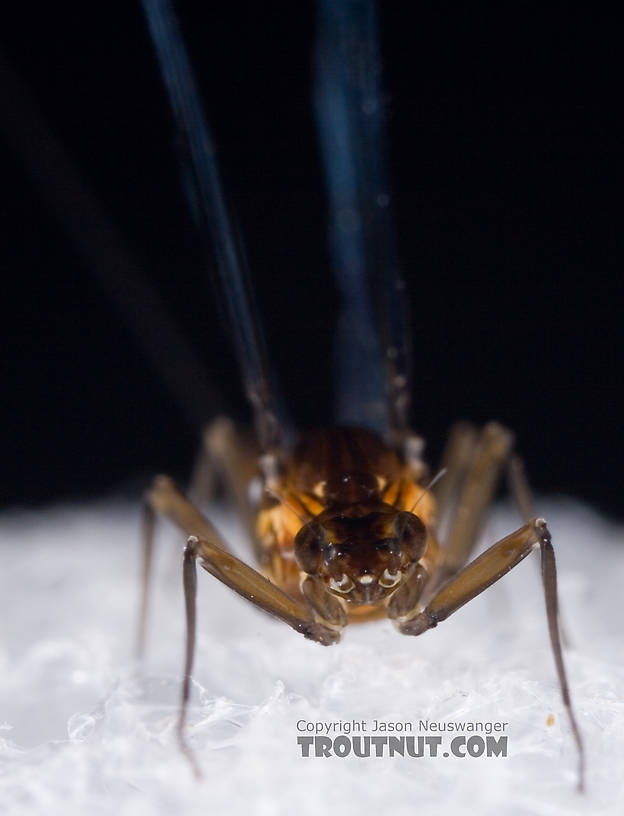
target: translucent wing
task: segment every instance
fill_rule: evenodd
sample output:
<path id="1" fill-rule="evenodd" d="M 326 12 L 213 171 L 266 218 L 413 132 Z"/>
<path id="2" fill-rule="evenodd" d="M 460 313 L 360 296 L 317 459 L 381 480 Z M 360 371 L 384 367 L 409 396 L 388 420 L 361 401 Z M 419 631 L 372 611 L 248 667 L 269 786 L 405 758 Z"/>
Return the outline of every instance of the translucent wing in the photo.
<path id="1" fill-rule="evenodd" d="M 203 234 L 209 236 L 216 256 L 220 287 L 227 309 L 231 331 L 235 341 L 246 392 L 254 410 L 256 427 L 261 447 L 266 451 L 278 448 L 282 423 L 278 422 L 276 406 L 269 380 L 269 372 L 263 335 L 256 311 L 248 277 L 245 255 L 223 192 L 213 141 L 202 108 L 195 80 L 174 11 L 168 0 L 142 0 L 172 110 L 176 123 L 185 160 L 185 178 L 192 212 Z"/>
<path id="2" fill-rule="evenodd" d="M 401 434 L 407 429 L 409 402 L 407 321 L 393 228 L 391 199 L 384 156 L 384 114 L 380 91 L 380 65 L 375 7 L 373 0 L 319 0 L 319 28 L 316 61 L 316 96 L 317 118 L 330 202 L 330 239 L 335 276 L 342 298 L 342 310 L 336 338 L 337 395 L 337 415 L 340 422 L 366 426 L 391 435 Z"/>

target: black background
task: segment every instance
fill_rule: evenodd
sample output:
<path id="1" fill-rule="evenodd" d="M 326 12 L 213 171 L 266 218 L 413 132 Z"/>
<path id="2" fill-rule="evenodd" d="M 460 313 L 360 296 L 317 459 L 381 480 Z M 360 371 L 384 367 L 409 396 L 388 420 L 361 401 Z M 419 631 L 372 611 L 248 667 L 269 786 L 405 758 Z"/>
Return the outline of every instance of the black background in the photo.
<path id="1" fill-rule="evenodd" d="M 517 4 L 505 9 L 384 2 L 380 16 L 391 168 L 401 257 L 408 284 L 413 322 L 415 369 L 413 425 L 426 436 L 434 461 L 450 424 L 457 419 L 499 419 L 513 428 L 537 490 L 573 494 L 621 517 L 620 350 L 621 346 L 620 133 L 616 114 L 621 102 L 618 28 L 606 9 L 570 4 Z M 62 216 L 42 193 L 15 150 L 3 144 L 3 275 L 2 474 L 0 488 L 3 504 L 29 504 L 135 488 L 162 469 L 184 479 L 196 449 L 197 431 L 186 419 L 62 224 Z M 331 326 L 337 310 L 326 245 L 326 209 L 311 99 L 314 4 L 232 2 L 226 4 L 182 3 L 178 6 L 218 145 L 225 182 L 240 220 L 273 358 L 294 416 L 305 426 L 331 422 Z M 166 101 L 138 3 L 15 5 L 3 21 L 2 48 L 42 113 L 202 361 L 208 378 L 220 384 L 222 409 L 244 420 L 246 411 L 226 330 L 222 328 L 181 190 Z M 82 207 L 72 190 L 59 190 L 63 208 Z M 15 109 L 3 102 L 1 117 L 17 117 Z"/>

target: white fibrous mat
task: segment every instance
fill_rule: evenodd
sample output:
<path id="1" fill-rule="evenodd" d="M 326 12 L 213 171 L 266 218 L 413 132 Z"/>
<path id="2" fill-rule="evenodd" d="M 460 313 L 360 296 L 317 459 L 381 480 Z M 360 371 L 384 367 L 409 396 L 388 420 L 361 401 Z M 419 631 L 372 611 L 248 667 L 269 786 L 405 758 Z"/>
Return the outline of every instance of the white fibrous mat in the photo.
<path id="1" fill-rule="evenodd" d="M 577 793 L 577 751 L 562 702 L 549 643 L 537 552 L 434 630 L 419 637 L 400 636 L 387 620 L 349 626 L 339 646 L 321 647 L 254 608 L 199 569 L 198 638 L 187 738 L 203 774 L 198 781 L 178 747 L 175 728 L 180 695 L 184 644 L 184 619 L 181 568 L 182 538 L 168 523 L 160 523 L 146 653 L 141 665 L 134 658 L 140 563 L 138 506 L 118 503 L 62 507 L 36 513 L 12 512 L 0 517 L 1 588 L 0 707 L 0 812 L 4 814 L 133 814 L 315 814 L 329 813 L 618 814 L 624 812 L 624 644 L 621 627 L 624 586 L 624 530 L 570 501 L 537 502 L 551 529 L 557 555 L 562 622 L 569 643 L 565 656 L 573 701 L 586 747 L 586 795 Z M 486 525 L 482 547 L 521 526 L 511 509 L 500 508 Z M 217 507 L 212 516 L 237 555 L 251 561 L 235 520 Z"/>

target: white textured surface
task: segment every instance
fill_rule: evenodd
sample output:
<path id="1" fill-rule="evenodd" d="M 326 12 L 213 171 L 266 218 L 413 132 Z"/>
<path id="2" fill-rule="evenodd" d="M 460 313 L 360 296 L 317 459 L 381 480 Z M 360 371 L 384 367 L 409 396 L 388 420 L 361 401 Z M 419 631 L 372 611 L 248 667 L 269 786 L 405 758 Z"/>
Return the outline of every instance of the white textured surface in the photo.
<path id="1" fill-rule="evenodd" d="M 564 624 L 575 647 L 566 653 L 572 692 L 587 749 L 587 796 L 575 794 L 576 753 L 562 706 L 549 645 L 536 556 L 532 556 L 504 579 L 436 629 L 419 638 L 401 637 L 387 621 L 350 627 L 341 645 L 323 649 L 255 610 L 201 570 L 199 576 L 199 635 L 190 739 L 205 775 L 196 783 L 176 746 L 174 731 L 182 664 L 183 620 L 180 566 L 181 541 L 170 527 L 160 527 L 156 576 L 146 660 L 141 671 L 131 661 L 138 583 L 138 514 L 136 506 L 98 505 L 0 516 L 2 644 L 0 655 L 0 812 L 27 814 L 174 814 L 363 812 L 447 814 L 468 810 L 472 813 L 620 813 L 624 799 L 624 649 L 621 630 L 624 553 L 623 531 L 571 502 L 539 506 L 549 522 L 557 551 Z M 508 758 L 302 758 L 296 742 L 298 719 L 329 721 L 354 719 L 376 720 L 503 721 L 510 723 Z M 500 511 L 487 527 L 486 541 L 518 527 L 514 515 Z M 222 513 L 215 518 L 231 538 L 238 538 Z"/>

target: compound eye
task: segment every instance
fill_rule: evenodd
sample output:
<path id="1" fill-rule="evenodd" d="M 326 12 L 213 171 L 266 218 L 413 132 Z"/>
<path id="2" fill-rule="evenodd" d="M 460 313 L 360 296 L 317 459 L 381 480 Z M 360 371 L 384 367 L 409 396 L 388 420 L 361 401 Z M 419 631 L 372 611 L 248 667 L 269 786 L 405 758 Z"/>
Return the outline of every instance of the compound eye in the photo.
<path id="1" fill-rule="evenodd" d="M 385 538 L 378 540 L 375 544 L 375 548 L 377 551 L 390 553 L 391 554 L 397 554 L 400 548 L 399 547 L 398 540 L 395 538 Z"/>
<path id="2" fill-rule="evenodd" d="M 320 568 L 322 550 L 326 542 L 326 534 L 324 528 L 319 524 L 315 522 L 310 522 L 302 527 L 296 535 L 294 543 L 294 550 L 295 558 L 300 568 L 308 574 L 316 574 Z"/>
<path id="3" fill-rule="evenodd" d="M 400 512 L 395 520 L 394 525 L 400 548 L 411 561 L 417 561 L 423 556 L 426 546 L 426 540 L 427 534 L 425 526 L 419 517 L 409 512 Z"/>

